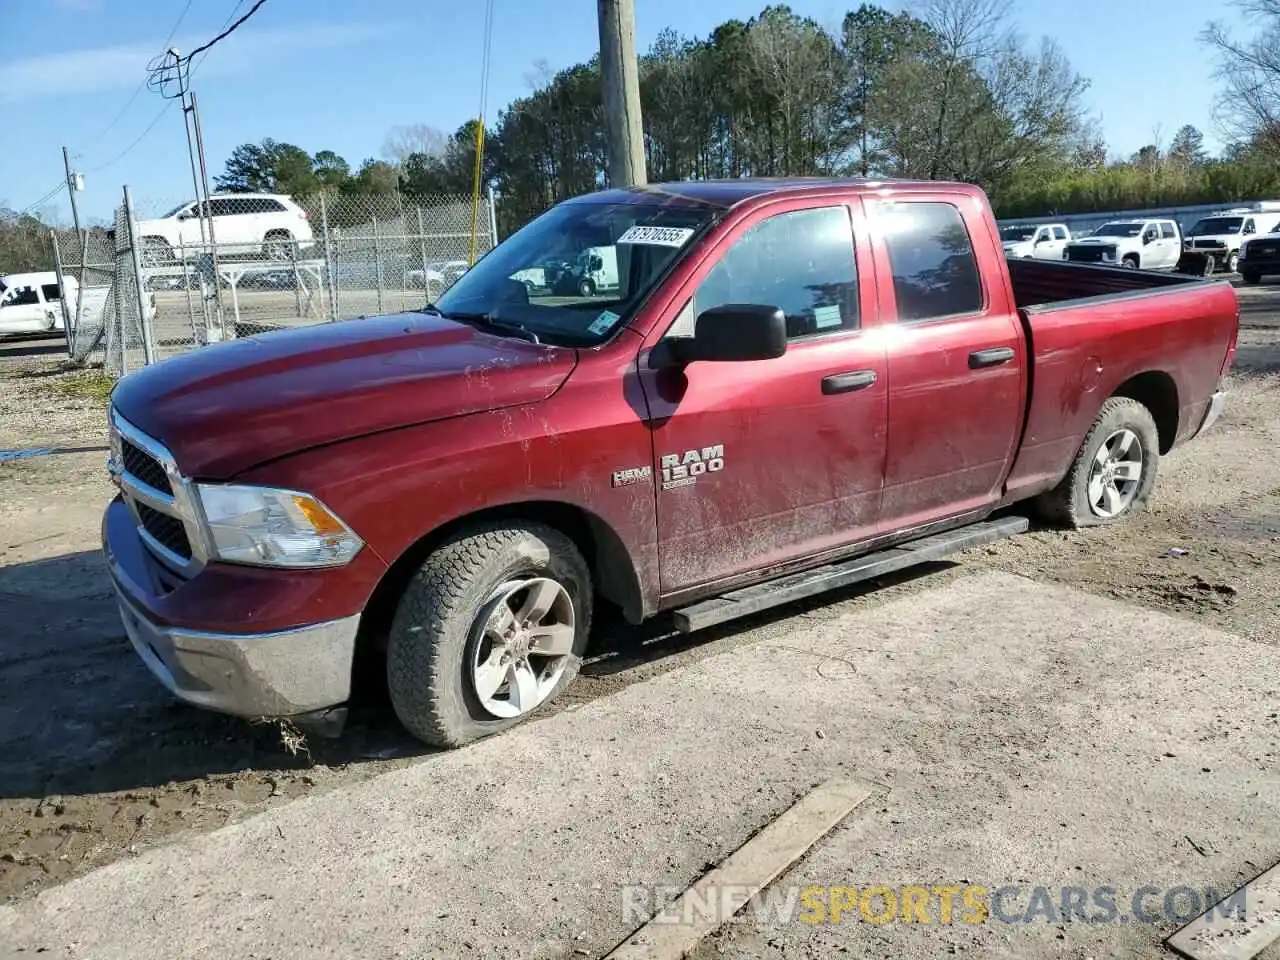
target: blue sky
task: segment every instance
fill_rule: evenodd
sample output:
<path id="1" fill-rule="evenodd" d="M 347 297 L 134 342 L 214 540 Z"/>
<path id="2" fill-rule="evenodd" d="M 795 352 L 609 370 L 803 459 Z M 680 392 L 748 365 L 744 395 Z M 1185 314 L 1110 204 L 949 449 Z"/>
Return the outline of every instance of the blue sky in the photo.
<path id="1" fill-rule="evenodd" d="M 478 0 L 269 0 L 250 21 L 212 50 L 194 74 L 212 177 L 235 145 L 271 136 L 310 150 L 333 149 L 355 166 L 365 157 L 379 156 L 387 131 L 397 124 L 426 123 L 450 133 L 478 111 L 484 4 Z M 144 213 L 157 213 L 189 197 L 192 187 L 180 109 L 175 105 L 157 119 L 166 102 L 147 88 L 138 93 L 148 59 L 160 50 L 188 0 L 3 0 L 5 51 L 0 62 L 0 206 L 24 208 L 61 182 L 61 146 L 66 143 L 87 179 L 80 206 L 89 218 L 107 218 L 127 182 Z M 1016 0 L 1015 24 L 1029 39 L 1047 35 L 1060 43 L 1078 71 L 1093 81 L 1087 97 L 1113 152 L 1129 154 L 1159 134 L 1166 142 L 1183 122 L 1198 125 L 1213 149 L 1221 144 L 1212 116 L 1216 90 L 1210 57 L 1196 37 L 1209 18 L 1233 19 L 1228 7 L 1189 0 L 1135 0 L 1121 5 L 1095 0 Z M 595 0 L 496 0 L 488 119 L 510 100 L 528 92 L 540 61 L 555 70 L 589 57 L 597 47 Z M 643 50 L 666 25 L 698 37 L 729 17 L 749 18 L 765 4 L 740 0 L 636 0 L 638 45 Z M 193 0 L 171 44 L 188 51 L 218 33 L 236 6 L 235 0 Z M 792 9 L 833 27 L 855 3 L 791 0 Z M 59 220 L 70 220 L 65 191 L 39 208 Z"/>

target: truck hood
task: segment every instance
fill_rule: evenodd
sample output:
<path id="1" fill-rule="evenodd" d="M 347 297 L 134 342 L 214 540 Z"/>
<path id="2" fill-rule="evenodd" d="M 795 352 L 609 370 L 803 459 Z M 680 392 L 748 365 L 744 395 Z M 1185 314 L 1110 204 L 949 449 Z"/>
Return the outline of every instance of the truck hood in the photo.
<path id="1" fill-rule="evenodd" d="M 1097 246 L 1101 245 L 1112 246 L 1116 246 L 1119 241 L 1126 238 L 1083 238 L 1072 242 L 1073 245 L 1080 245 Z"/>
<path id="2" fill-rule="evenodd" d="M 1003 243 L 1003 248 L 1006 255 L 1021 255 L 1030 251 L 1033 245 L 1028 241 L 1009 241 Z"/>
<path id="3" fill-rule="evenodd" d="M 184 475 L 224 480 L 259 463 L 324 444 L 391 429 L 546 399 L 565 381 L 576 361 L 576 350 L 492 335 L 436 315 L 406 313 L 281 331 L 202 348 L 145 368 L 120 380 L 111 400 L 121 416 L 168 447 Z"/>

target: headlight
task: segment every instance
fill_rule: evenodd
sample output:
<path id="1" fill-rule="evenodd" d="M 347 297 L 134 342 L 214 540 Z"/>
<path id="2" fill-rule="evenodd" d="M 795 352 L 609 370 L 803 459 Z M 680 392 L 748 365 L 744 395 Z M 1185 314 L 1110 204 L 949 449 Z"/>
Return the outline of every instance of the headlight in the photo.
<path id="1" fill-rule="evenodd" d="M 1249 241 L 1245 241 L 1241 243 L 1238 252 L 1238 258 L 1244 258 L 1246 254 L 1246 251 L 1249 245 Z"/>
<path id="2" fill-rule="evenodd" d="M 205 518 L 212 559 L 252 565 L 297 568 L 341 566 L 350 561 L 363 546 L 363 541 L 317 499 L 307 494 L 294 491 L 243 485 L 195 484 Z"/>

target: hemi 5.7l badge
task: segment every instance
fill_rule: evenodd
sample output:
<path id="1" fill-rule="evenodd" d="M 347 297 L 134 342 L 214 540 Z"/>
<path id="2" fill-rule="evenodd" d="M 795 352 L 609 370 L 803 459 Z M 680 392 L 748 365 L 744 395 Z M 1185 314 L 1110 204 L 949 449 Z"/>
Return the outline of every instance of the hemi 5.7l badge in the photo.
<path id="1" fill-rule="evenodd" d="M 662 479 L 662 489 L 666 490 L 696 483 L 699 477 L 708 473 L 720 472 L 724 467 L 724 447 L 720 444 L 688 450 L 681 454 L 663 455 L 660 460 Z"/>
<path id="2" fill-rule="evenodd" d="M 642 466 L 613 471 L 611 482 L 614 487 L 632 484 L 649 480 L 652 475 L 652 468 L 648 466 Z"/>

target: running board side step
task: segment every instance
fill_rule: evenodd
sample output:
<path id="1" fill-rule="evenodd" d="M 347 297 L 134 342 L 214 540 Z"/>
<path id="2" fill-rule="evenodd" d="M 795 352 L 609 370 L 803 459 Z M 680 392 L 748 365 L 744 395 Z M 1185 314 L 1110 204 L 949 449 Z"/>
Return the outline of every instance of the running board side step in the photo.
<path id="1" fill-rule="evenodd" d="M 1026 517 L 1008 517 L 974 524 L 904 543 L 894 547 L 761 583 L 677 609 L 672 613 L 678 632 L 686 633 L 745 616 L 762 610 L 894 572 L 1026 531 L 1030 525 Z"/>

